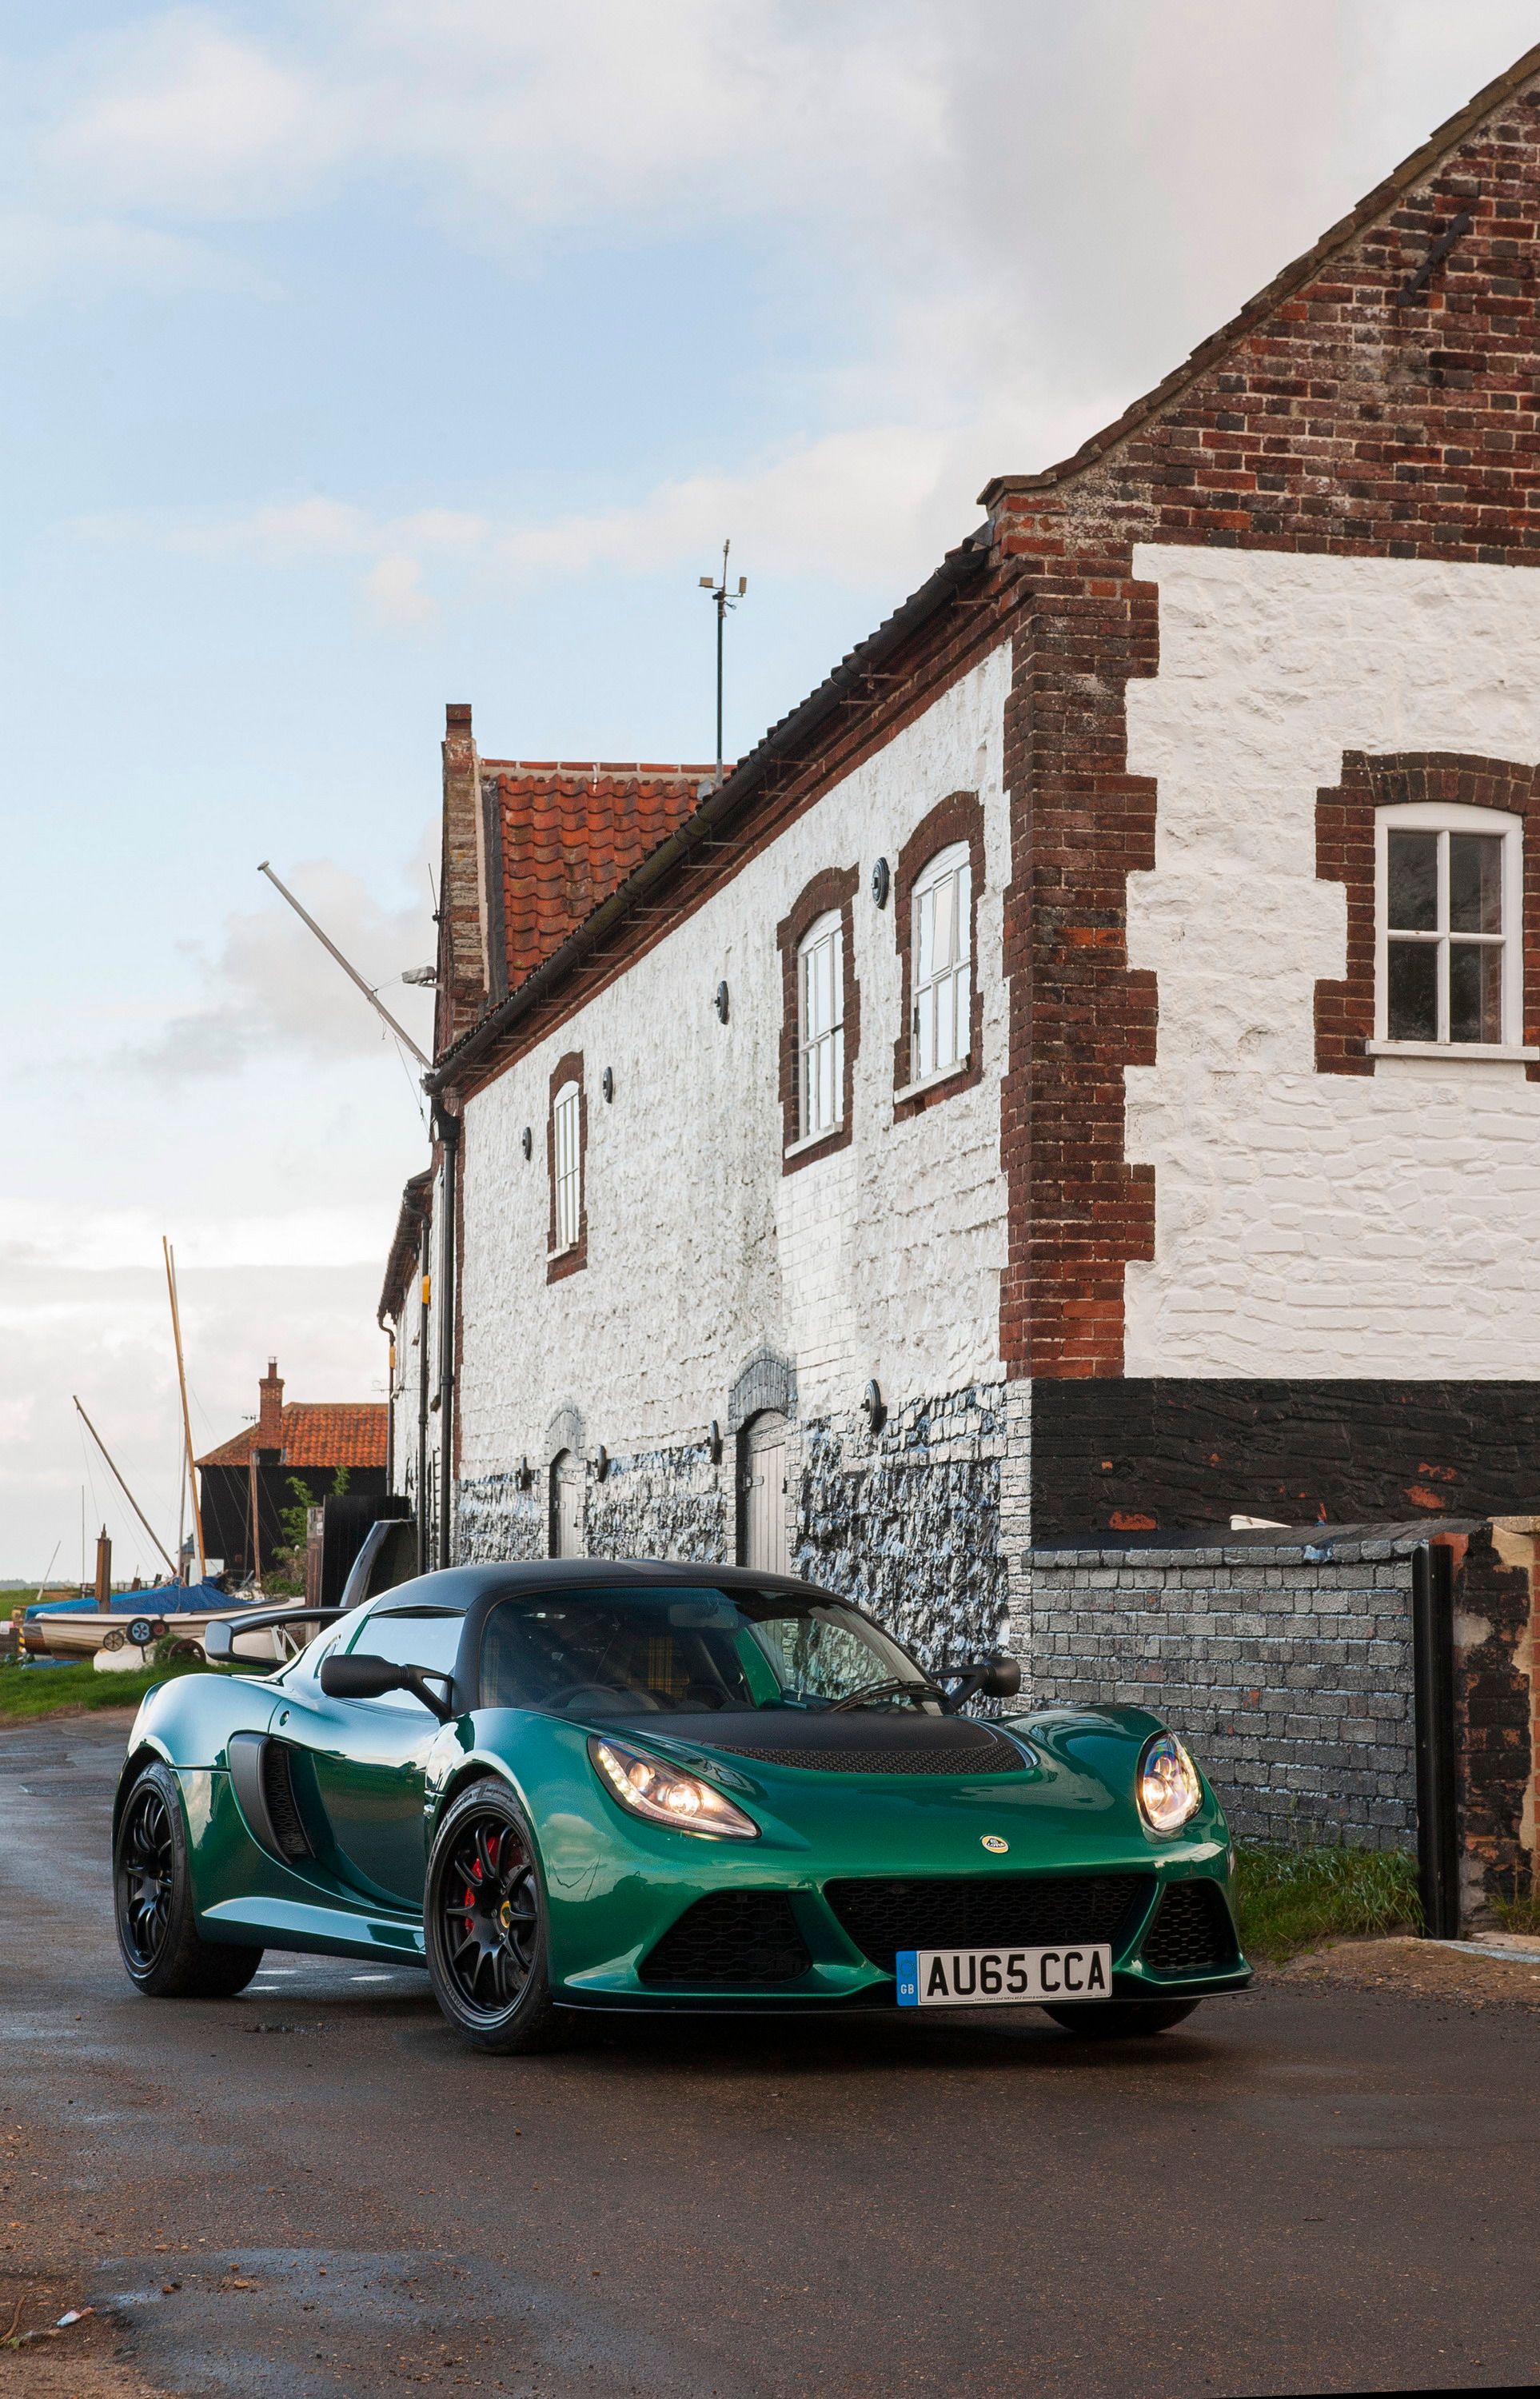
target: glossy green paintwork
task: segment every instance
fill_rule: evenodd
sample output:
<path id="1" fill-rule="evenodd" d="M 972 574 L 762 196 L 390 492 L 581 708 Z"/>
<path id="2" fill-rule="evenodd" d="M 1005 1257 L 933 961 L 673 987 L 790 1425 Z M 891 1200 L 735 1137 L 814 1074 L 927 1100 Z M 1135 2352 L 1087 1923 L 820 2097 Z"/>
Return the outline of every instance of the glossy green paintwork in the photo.
<path id="1" fill-rule="evenodd" d="M 183 1676 L 148 1695 L 134 1725 L 125 1782 L 145 1755 L 159 1755 L 180 1777 L 204 1935 L 332 1954 L 420 1959 L 422 1877 L 438 1815 L 469 1777 L 495 1773 L 518 1792 L 536 1834 L 548 1903 L 553 1983 L 574 2001 L 658 2006 L 689 1995 L 651 1990 L 638 1980 L 638 1962 L 692 1899 L 726 1888 L 788 1891 L 814 1962 L 808 1977 L 761 1993 L 783 2005 L 880 1995 L 892 1982 L 852 1946 L 819 1893 L 830 1877 L 1139 1871 L 1166 1880 L 1199 1875 L 1229 1887 L 1229 1835 L 1213 1792 L 1180 1836 L 1161 1838 L 1145 1826 L 1133 1794 L 1140 1754 L 1160 1722 L 1141 1710 L 1031 1712 L 1008 1720 L 1038 1759 L 1029 1774 L 974 1778 L 817 1774 L 628 1731 L 627 1739 L 709 1773 L 762 1828 L 755 1842 L 713 1839 L 637 1819 L 602 1787 L 588 1755 L 588 1728 L 548 1714 L 480 1710 L 442 1728 L 420 1707 L 331 1701 L 290 1672 L 287 1680 L 214 1674 Z M 236 1731 L 272 1732 L 293 1746 L 296 1796 L 318 1854 L 292 1864 L 267 1853 L 245 1821 L 231 1781 L 228 1742 Z M 1245 1986 L 1250 1973 L 1244 1960 L 1220 1975 L 1157 1977 L 1135 1955 L 1147 1917 L 1114 1962 L 1115 1991 L 1194 1995 Z M 1009 1843 L 1003 1856 L 982 1849 L 986 1833 Z"/>

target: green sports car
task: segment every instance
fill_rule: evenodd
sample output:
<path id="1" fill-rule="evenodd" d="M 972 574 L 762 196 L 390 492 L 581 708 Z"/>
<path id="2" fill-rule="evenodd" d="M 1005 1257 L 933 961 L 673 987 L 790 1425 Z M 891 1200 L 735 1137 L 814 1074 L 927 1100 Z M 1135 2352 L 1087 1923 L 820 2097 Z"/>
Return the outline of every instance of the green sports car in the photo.
<path id="1" fill-rule="evenodd" d="M 250 1980 L 266 1946 L 426 1966 L 443 2013 L 469 2042 L 500 2053 L 545 2046 L 588 2010 L 783 2012 L 1036 2004 L 1075 2032 L 1117 2036 L 1164 2030 L 1201 1999 L 1249 1984 L 1231 1906 L 1231 1845 L 1221 1808 L 1179 1740 L 1142 1710 L 1046 1708 L 979 1718 L 958 1713 L 971 1697 L 1007 1701 L 1020 1685 L 1014 1661 L 994 1657 L 930 1675 L 864 1611 L 800 1581 L 720 1566 L 575 1560 L 432 1572 L 333 1616 L 297 1655 L 269 1674 L 188 1674 L 152 1691 L 138 1713 L 114 1809 L 117 1936 L 129 1975 L 150 1996 L 233 1995 Z M 211 1627 L 208 1651 L 231 1656 L 231 1635 Z"/>

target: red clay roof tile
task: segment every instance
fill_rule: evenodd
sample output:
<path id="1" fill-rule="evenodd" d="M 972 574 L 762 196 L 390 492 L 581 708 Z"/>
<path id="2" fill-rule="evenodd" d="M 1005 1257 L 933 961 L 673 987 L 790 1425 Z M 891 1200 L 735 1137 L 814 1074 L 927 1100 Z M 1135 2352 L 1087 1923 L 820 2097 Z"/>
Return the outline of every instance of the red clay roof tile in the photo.
<path id="1" fill-rule="evenodd" d="M 384 1403 L 293 1403 L 283 1405 L 281 1464 L 298 1469 L 385 1469 L 386 1462 L 386 1406 Z M 199 1468 L 247 1465 L 259 1430 L 254 1422 L 219 1447 L 196 1461 Z"/>

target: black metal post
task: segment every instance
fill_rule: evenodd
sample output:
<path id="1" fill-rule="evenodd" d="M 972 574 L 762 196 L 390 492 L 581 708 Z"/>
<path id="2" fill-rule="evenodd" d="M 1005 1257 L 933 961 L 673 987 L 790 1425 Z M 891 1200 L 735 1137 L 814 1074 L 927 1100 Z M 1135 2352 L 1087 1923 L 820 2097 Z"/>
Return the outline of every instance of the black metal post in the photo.
<path id="1" fill-rule="evenodd" d="M 722 586 L 716 593 L 717 610 L 716 669 L 716 764 L 719 781 L 722 774 L 724 751 L 723 720 L 723 665 L 724 626 L 726 608 L 726 581 L 724 569 Z"/>
<path id="2" fill-rule="evenodd" d="M 455 1371 L 454 1336 L 456 1254 L 457 1168 L 461 1125 L 458 1118 L 441 1110 L 438 1125 L 443 1156 L 443 1218 L 439 1242 L 440 1293 L 436 1289 L 434 1296 L 439 1307 L 439 1460 L 438 1566 L 447 1569 L 453 1563 L 453 1531 L 454 1383 Z"/>
<path id="3" fill-rule="evenodd" d="M 1425 1542 L 1412 1554 L 1412 1612 L 1419 1881 L 1426 1935 L 1438 1939 L 1458 1938 L 1460 1930 L 1459 1860 L 1455 1761 L 1452 1605 L 1452 1553 L 1448 1544 Z"/>
<path id="4" fill-rule="evenodd" d="M 419 1315 L 418 1424 L 416 1500 L 419 1572 L 430 1572 L 435 1562 L 430 1553 L 430 1520 L 428 1505 L 427 1448 L 429 1404 L 429 1367 L 430 1308 L 421 1304 L 425 1286 L 430 1290 L 432 1218 L 430 1206 L 424 1213 L 419 1253 Z"/>

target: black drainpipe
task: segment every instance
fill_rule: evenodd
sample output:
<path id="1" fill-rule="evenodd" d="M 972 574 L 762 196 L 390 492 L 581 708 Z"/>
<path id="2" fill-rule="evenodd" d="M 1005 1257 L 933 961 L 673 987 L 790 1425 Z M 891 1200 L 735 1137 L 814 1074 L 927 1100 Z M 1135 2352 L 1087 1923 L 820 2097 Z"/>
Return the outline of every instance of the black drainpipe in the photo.
<path id="1" fill-rule="evenodd" d="M 439 1398 L 440 1458 L 438 1565 L 445 1569 L 453 1564 L 453 1402 L 455 1366 L 454 1345 L 456 1249 L 457 1168 L 461 1124 L 459 1118 L 439 1112 L 436 1128 L 443 1147 L 443 1215 L 439 1249 L 439 1277 L 442 1291 L 434 1293 L 434 1305 L 439 1308 Z"/>
<path id="2" fill-rule="evenodd" d="M 429 1525 L 427 1500 L 427 1438 L 429 1405 L 429 1309 L 422 1305 L 423 1287 L 431 1274 L 431 1210 L 425 1212 L 419 1240 L 418 1273 L 419 1327 L 419 1370 L 416 1501 L 419 1572 L 428 1572 L 433 1565 L 428 1553 Z"/>
<path id="3" fill-rule="evenodd" d="M 1459 1861 L 1454 1732 L 1454 1689 L 1452 1624 L 1452 1552 L 1446 1542 L 1422 1543 L 1412 1556 L 1412 1611 L 1419 1882 L 1426 1936 L 1438 1939 L 1458 1939 L 1460 1931 Z"/>

